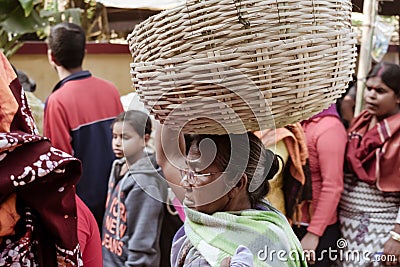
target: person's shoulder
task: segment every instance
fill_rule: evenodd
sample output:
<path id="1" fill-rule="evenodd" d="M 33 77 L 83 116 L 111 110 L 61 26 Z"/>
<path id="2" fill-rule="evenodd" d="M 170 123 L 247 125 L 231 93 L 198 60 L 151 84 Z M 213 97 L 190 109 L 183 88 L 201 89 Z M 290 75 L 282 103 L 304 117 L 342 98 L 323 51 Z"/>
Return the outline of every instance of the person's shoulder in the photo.
<path id="1" fill-rule="evenodd" d="M 165 186 L 166 187 L 167 185 L 164 178 L 163 177 L 160 173 L 156 171 L 152 172 L 148 171 L 132 171 L 134 172 L 130 172 L 129 176 L 139 185 L 143 188 L 148 187 L 152 187 L 159 188 L 159 189 Z"/>
<path id="2" fill-rule="evenodd" d="M 327 138 L 335 138 L 335 140 L 346 140 L 347 138 L 347 133 L 346 129 L 343 124 L 338 117 L 332 116 L 324 116 L 326 117 L 322 117 L 320 122 L 316 128 L 315 130 L 315 134 L 317 138 L 324 136 Z"/>
<path id="3" fill-rule="evenodd" d="M 132 173 L 124 177 L 125 182 L 121 183 L 121 190 L 128 192 L 131 197 L 135 199 L 142 199 L 142 201 L 150 200 L 151 202 L 156 201 L 160 203 L 165 202 L 167 195 L 167 184 L 162 182 L 160 178 L 153 174 L 141 173 Z"/>
<path id="4" fill-rule="evenodd" d="M 115 84 L 112 82 L 106 79 L 99 77 L 95 76 L 91 76 L 90 81 L 93 82 L 99 83 L 107 86 L 111 88 L 116 88 Z"/>
<path id="5" fill-rule="evenodd" d="M 85 86 L 83 82 L 78 84 L 69 81 L 64 83 L 59 87 L 52 92 L 49 96 L 47 102 L 52 101 L 60 101 L 63 103 L 70 100 L 70 101 L 74 101 L 74 98 L 78 95 L 80 95 L 81 89 L 81 88 Z M 83 80 L 79 80 L 77 81 L 81 81 Z"/>
<path id="6" fill-rule="evenodd" d="M 143 163 L 143 159 L 138 162 L 137 162 L 129 167 L 128 175 L 129 179 L 133 179 L 138 185 L 139 183 L 141 187 L 151 186 L 153 185 L 158 187 L 159 181 L 162 177 L 158 168 L 152 165 Z"/>
<path id="7" fill-rule="evenodd" d="M 344 130 L 345 132 L 345 129 L 339 117 L 335 116 L 326 116 L 319 118 L 317 125 L 317 127 L 320 128 L 325 129 L 331 127 L 336 128 L 340 130 Z"/>
<path id="8" fill-rule="evenodd" d="M 321 117 L 320 122 L 321 124 L 334 125 L 340 125 L 342 124 L 340 118 L 336 116 L 323 116 L 325 117 Z"/>
<path id="9" fill-rule="evenodd" d="M 59 100 L 58 99 L 65 97 L 63 95 L 68 92 L 68 90 L 64 90 L 64 86 L 61 87 L 56 90 L 51 92 L 47 99 L 47 102 Z"/>
<path id="10" fill-rule="evenodd" d="M 87 222 L 88 225 L 90 225 L 93 220 L 92 219 L 93 216 L 91 212 L 84 202 L 76 195 L 75 196 L 76 204 L 78 217 L 79 221 L 83 222 L 82 221 L 82 219 Z"/>
<path id="11" fill-rule="evenodd" d="M 164 199 L 166 197 L 168 185 L 165 179 L 162 174 L 162 172 L 158 165 L 154 165 L 154 163 L 151 156 L 149 157 L 145 157 L 140 160 L 134 165 L 130 166 L 129 177 L 134 184 L 134 185 L 151 195 L 155 195 L 158 199 L 160 197 Z"/>

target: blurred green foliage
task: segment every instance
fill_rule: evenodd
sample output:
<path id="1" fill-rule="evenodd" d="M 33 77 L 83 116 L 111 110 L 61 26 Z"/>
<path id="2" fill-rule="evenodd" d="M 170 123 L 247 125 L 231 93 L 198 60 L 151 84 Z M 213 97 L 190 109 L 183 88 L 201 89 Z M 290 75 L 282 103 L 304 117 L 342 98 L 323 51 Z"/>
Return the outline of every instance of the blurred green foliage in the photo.
<path id="1" fill-rule="evenodd" d="M 45 39 L 49 31 L 49 27 L 58 23 L 65 21 L 73 22 L 79 24 L 88 32 L 93 28 L 93 23 L 102 12 L 97 11 L 102 8 L 95 0 L 66 0 L 64 6 L 59 6 L 58 0 L 0 0 L 0 50 L 8 57 L 14 54 L 23 44 L 20 40 L 26 34 L 32 34 L 39 39 Z"/>

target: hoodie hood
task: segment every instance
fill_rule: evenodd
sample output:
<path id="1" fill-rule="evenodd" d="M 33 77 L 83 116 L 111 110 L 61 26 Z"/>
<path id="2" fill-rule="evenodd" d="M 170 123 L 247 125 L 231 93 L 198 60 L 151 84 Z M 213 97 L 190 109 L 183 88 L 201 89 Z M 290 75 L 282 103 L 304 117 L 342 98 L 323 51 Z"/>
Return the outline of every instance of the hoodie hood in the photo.
<path id="1" fill-rule="evenodd" d="M 129 173 L 132 174 L 139 174 L 137 173 L 144 174 L 152 174 L 156 175 L 157 174 L 161 174 L 161 169 L 158 165 L 156 161 L 155 155 L 151 153 L 146 153 L 145 156 L 140 159 L 133 164 L 129 167 Z"/>
<path id="2" fill-rule="evenodd" d="M 121 197 L 121 192 L 128 191 L 132 190 L 133 187 L 140 187 L 144 191 L 154 198 L 162 202 L 166 201 L 168 185 L 163 175 L 161 168 L 157 164 L 155 155 L 148 153 L 143 157 L 130 166 L 128 171 L 119 181 L 115 177 L 110 177 L 109 184 L 109 192 L 112 191 L 118 190 L 118 199 L 122 198 Z M 125 165 L 126 159 L 125 158 L 115 160 L 113 165 L 113 169 L 111 173 L 117 174 L 124 163 Z M 153 188 L 157 188 L 160 189 L 154 192 Z"/>

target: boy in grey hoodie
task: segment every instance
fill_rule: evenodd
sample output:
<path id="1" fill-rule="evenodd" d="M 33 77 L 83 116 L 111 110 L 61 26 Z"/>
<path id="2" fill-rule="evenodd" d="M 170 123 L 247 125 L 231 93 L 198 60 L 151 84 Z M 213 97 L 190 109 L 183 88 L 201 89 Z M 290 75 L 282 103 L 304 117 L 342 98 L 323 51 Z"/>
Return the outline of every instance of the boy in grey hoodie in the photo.
<path id="1" fill-rule="evenodd" d="M 164 214 L 164 203 L 167 198 L 168 186 L 153 155 L 144 150 L 151 134 L 151 121 L 147 114 L 140 111 L 131 110 L 119 115 L 115 120 L 112 126 L 113 134 L 112 144 L 114 152 L 118 159 L 114 161 L 109 181 L 105 215 L 104 216 L 102 236 L 103 262 L 105 267 L 124 266 L 147 266 L 156 267 L 161 265 L 160 258 L 161 254 L 159 241 Z"/>

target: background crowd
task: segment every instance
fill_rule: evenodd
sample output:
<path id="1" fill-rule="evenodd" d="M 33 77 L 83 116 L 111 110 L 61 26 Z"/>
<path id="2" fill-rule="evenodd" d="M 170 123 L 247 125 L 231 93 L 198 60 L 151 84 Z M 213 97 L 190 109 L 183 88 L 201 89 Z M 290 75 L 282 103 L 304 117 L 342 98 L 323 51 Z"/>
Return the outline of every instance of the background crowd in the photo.
<path id="1" fill-rule="evenodd" d="M 308 256 L 281 262 L 276 266 L 361 266 L 399 265 L 400 256 L 400 159 L 399 155 L 400 123 L 400 66 L 390 63 L 380 63 L 373 67 L 367 77 L 364 112 L 354 118 L 335 105 L 304 121 L 277 129 L 244 134 L 208 135 L 184 135 L 162 126 L 145 112 L 123 107 L 117 88 L 110 82 L 94 76 L 82 68 L 85 52 L 85 35 L 80 26 L 70 23 L 61 23 L 52 28 L 48 41 L 48 59 L 60 79 L 44 104 L 43 138 L 35 125 L 42 126 L 40 112 L 33 115 L 27 105 L 43 107 L 27 95 L 34 90 L 34 82 L 19 70 L 15 71 L 1 54 L 1 111 L 0 198 L 0 266 L 187 266 L 268 266 L 278 259 L 262 258 L 259 253 L 267 246 L 271 250 L 295 251 Z M 370 252 L 369 257 L 352 259 L 339 256 L 338 248 L 345 252 Z M 330 249 L 338 252 L 333 257 L 326 253 Z M 347 246 L 337 246 L 342 237 Z"/>

